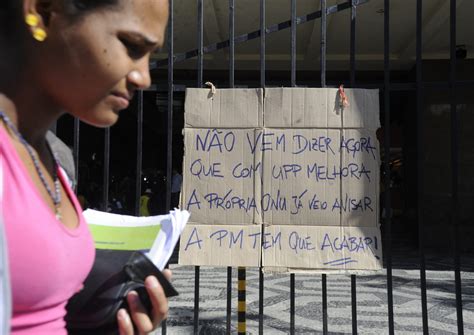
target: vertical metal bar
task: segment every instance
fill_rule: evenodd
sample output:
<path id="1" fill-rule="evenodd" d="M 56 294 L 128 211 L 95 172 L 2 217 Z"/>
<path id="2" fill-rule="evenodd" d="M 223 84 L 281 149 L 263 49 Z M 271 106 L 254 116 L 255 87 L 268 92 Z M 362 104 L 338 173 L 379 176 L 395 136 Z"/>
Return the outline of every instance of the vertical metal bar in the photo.
<path id="1" fill-rule="evenodd" d="M 291 273 L 293 274 L 290 274 L 290 334 L 295 334 L 295 274 Z"/>
<path id="2" fill-rule="evenodd" d="M 237 308 L 238 318 L 238 335 L 246 335 L 246 267 L 238 267 L 238 304 Z"/>
<path id="3" fill-rule="evenodd" d="M 238 267 L 238 307 L 237 309 L 238 313 L 238 335 L 246 335 L 246 269 Z"/>
<path id="4" fill-rule="evenodd" d="M 356 33 L 356 24 L 357 4 L 358 0 L 351 0 L 350 31 L 350 86 L 353 87 L 355 86 L 355 55 Z M 357 334 L 357 296 L 356 275 L 351 275 L 351 294 L 352 316 L 352 333 L 355 335 Z"/>
<path id="5" fill-rule="evenodd" d="M 327 48 L 326 50 L 327 24 L 327 0 L 321 0 L 320 6 L 321 12 L 321 30 L 320 61 L 320 65 L 321 87 L 326 87 L 326 56 Z M 328 320 L 327 297 L 327 278 L 326 274 L 322 274 L 322 306 L 323 328 L 323 334 L 328 334 Z"/>
<path id="6" fill-rule="evenodd" d="M 321 0 L 320 8 L 321 10 L 321 41 L 320 60 L 321 82 L 321 87 L 325 87 L 326 85 L 326 51 L 327 21 L 327 1 L 325 0 Z"/>
<path id="7" fill-rule="evenodd" d="M 197 64 L 198 72 L 197 87 L 201 88 L 203 84 L 203 37 L 204 33 L 203 32 L 204 27 L 203 0 L 198 0 L 197 8 L 198 14 L 198 21 L 197 25 L 198 33 L 198 62 Z"/>
<path id="8" fill-rule="evenodd" d="M 174 0 L 169 0 L 169 13 L 168 40 L 168 102 L 167 133 L 167 166 L 166 181 L 167 179 L 166 188 L 166 208 L 169 210 L 171 206 L 171 193 L 172 159 L 173 137 L 173 117 L 174 83 L 174 12 Z"/>
<path id="9" fill-rule="evenodd" d="M 358 0 L 351 0 L 351 11 L 350 38 L 350 86 L 354 88 L 355 82 L 355 56 L 356 34 L 356 20 L 357 8 Z"/>
<path id="10" fill-rule="evenodd" d="M 234 74 L 235 47 L 235 16 L 234 7 L 235 9 L 234 2 L 236 0 L 229 0 L 229 87 L 232 88 L 234 87 Z"/>
<path id="11" fill-rule="evenodd" d="M 265 72 L 266 68 L 265 65 L 265 57 L 266 49 L 265 51 L 266 43 L 266 29 L 265 4 L 265 0 L 260 0 L 260 33 L 261 31 L 260 40 L 260 85 L 263 89 L 265 86 L 265 78 L 266 80 Z"/>
<path id="12" fill-rule="evenodd" d="M 258 331 L 260 335 L 264 334 L 263 333 L 264 313 L 264 277 L 263 266 L 261 265 L 259 269 L 259 331 Z M 261 236 L 264 236 L 264 228 L 262 224 L 262 230 Z"/>
<path id="13" fill-rule="evenodd" d="M 135 197 L 135 215 L 138 216 L 139 214 L 139 202 L 141 194 L 142 168 L 142 158 L 143 136 L 143 91 L 138 91 L 137 104 L 138 104 L 137 109 L 138 109 L 137 114 L 137 131 L 136 154 L 136 183 L 135 192 L 136 190 Z"/>
<path id="14" fill-rule="evenodd" d="M 456 302 L 457 324 L 458 334 L 464 334 L 462 305 L 461 274 L 461 269 L 459 243 L 459 228 L 458 211 L 459 199 L 458 186 L 459 164 L 459 113 L 457 109 L 456 96 L 456 33 L 456 0 L 451 0 L 450 3 L 450 96 L 451 104 L 450 108 L 451 114 L 451 165 L 452 173 L 451 177 L 452 181 L 452 198 L 451 223 L 453 231 L 454 264 L 455 276 L 455 286 Z"/>
<path id="15" fill-rule="evenodd" d="M 80 138 L 80 121 L 78 118 L 74 118 L 74 122 L 73 149 L 73 153 L 74 163 L 76 174 L 76 179 L 75 190 L 77 193 L 77 190 L 79 182 L 79 158 Z"/>
<path id="16" fill-rule="evenodd" d="M 352 313 L 352 334 L 356 335 L 358 333 L 357 328 L 357 308 L 356 287 L 356 275 L 351 275 L 351 293 Z"/>
<path id="17" fill-rule="evenodd" d="M 234 0 L 229 0 L 229 87 L 232 88 L 234 87 L 234 68 L 235 46 L 235 40 L 234 42 L 235 34 L 235 27 L 234 23 L 235 18 L 234 7 Z M 232 288 L 232 267 L 227 267 L 227 292 L 226 325 L 226 333 L 230 335 L 231 329 L 231 304 L 232 296 L 231 292 Z"/>
<path id="18" fill-rule="evenodd" d="M 226 317 L 226 334 L 230 334 L 231 332 L 231 301 L 232 297 L 231 293 L 232 289 L 232 267 L 227 267 L 227 296 Z"/>
<path id="19" fill-rule="evenodd" d="M 327 319 L 328 321 L 327 299 L 327 278 L 326 274 L 322 274 L 322 302 L 323 322 L 323 334 L 328 334 L 328 324 Z"/>
<path id="20" fill-rule="evenodd" d="M 291 86 L 294 87 L 296 86 L 296 30 L 297 26 L 296 21 L 296 0 L 291 0 Z"/>
<path id="21" fill-rule="evenodd" d="M 422 54 L 422 0 L 417 0 L 416 9 L 416 86 L 417 130 L 417 170 L 418 208 L 418 237 L 420 264 L 420 286 L 421 292 L 422 314 L 423 333 L 428 335 L 428 316 L 427 303 L 426 280 L 426 266 L 424 248 L 424 234 L 423 209 L 424 191 L 423 168 L 424 160 L 423 129 L 423 109 Z"/>
<path id="22" fill-rule="evenodd" d="M 296 0 L 291 0 L 291 39 L 290 43 L 291 47 L 291 87 L 296 87 Z M 290 276 L 290 334 L 295 334 L 295 275 L 293 272 Z"/>
<path id="23" fill-rule="evenodd" d="M 385 177 L 384 181 L 385 223 L 386 264 L 387 272 L 387 290 L 388 312 L 389 334 L 394 335 L 393 296 L 392 260 L 391 219 L 390 175 L 390 166 L 389 162 L 390 158 L 390 30 L 389 26 L 390 10 L 390 0 L 384 0 L 384 149 L 385 157 L 383 162 Z"/>
<path id="24" fill-rule="evenodd" d="M 266 78 L 265 73 L 265 52 L 266 34 L 265 11 L 265 0 L 260 0 L 260 64 L 260 84 L 261 88 L 265 88 L 265 82 Z M 261 260 L 261 264 L 259 270 L 259 335 L 263 335 L 264 313 L 264 283 L 263 260 L 263 254 Z M 262 225 L 261 230 L 261 236 L 263 239 L 264 233 L 264 225 Z"/>
<path id="25" fill-rule="evenodd" d="M 197 335 L 198 333 L 199 335 L 199 303 L 200 295 L 199 291 L 200 285 L 200 268 L 199 266 L 195 266 L 195 278 L 194 299 L 194 315 L 193 330 L 193 334 Z"/>
<path id="26" fill-rule="evenodd" d="M 173 160 L 172 162 L 173 142 L 173 115 L 174 93 L 174 20 L 174 0 L 169 0 L 169 11 L 168 34 L 168 91 L 167 121 L 167 158 L 166 181 L 166 209 L 171 210 L 171 188 L 172 168 Z M 162 331 L 162 335 L 167 335 L 167 322 L 165 318 L 161 325 Z"/>
<path id="27" fill-rule="evenodd" d="M 203 29 L 204 25 L 203 16 L 203 0 L 198 0 L 198 28 L 198 61 L 197 66 L 198 72 L 197 87 L 201 88 L 203 84 Z M 197 335 L 199 332 L 199 316 L 200 282 L 200 267 L 196 265 L 195 269 L 194 292 L 194 311 L 193 330 L 193 334 Z"/>
<path id="28" fill-rule="evenodd" d="M 109 200 L 109 192 L 110 158 L 110 129 L 109 127 L 104 130 L 104 149 L 103 172 L 103 196 L 102 201 L 103 205 L 102 207 L 104 211 L 107 211 Z"/>

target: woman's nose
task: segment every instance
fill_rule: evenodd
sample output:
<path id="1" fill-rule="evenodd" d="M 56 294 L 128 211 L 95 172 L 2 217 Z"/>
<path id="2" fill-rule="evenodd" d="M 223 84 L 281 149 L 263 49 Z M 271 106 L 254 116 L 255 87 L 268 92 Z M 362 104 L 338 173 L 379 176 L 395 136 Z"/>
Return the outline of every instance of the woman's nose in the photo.
<path id="1" fill-rule="evenodd" d="M 144 89 L 148 88 L 151 84 L 151 79 L 149 69 L 149 64 L 148 59 L 145 59 L 140 62 L 140 66 L 131 71 L 128 75 L 127 78 L 128 83 L 134 86 L 135 88 L 140 89 Z"/>

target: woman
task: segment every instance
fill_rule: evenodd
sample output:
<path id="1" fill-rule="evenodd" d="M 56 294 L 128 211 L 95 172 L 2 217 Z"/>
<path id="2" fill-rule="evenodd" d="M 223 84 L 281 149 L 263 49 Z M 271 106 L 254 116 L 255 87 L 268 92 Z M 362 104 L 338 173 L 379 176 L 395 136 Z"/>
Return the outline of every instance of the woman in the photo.
<path id="1" fill-rule="evenodd" d="M 3 177 L 3 198 L 0 212 L 6 239 L 9 266 L 12 303 L 11 334 L 66 334 L 64 319 L 67 300 L 79 290 L 93 263 L 94 247 L 76 198 L 66 181 L 45 138 L 48 129 L 65 111 L 89 124 L 100 127 L 109 127 L 117 121 L 120 111 L 128 106 L 134 92 L 150 85 L 148 64 L 150 53 L 162 45 L 168 16 L 168 0 L 1 0 L 0 9 L 0 159 Z M 162 288 L 154 277 L 148 277 L 145 283 L 154 309 L 150 316 L 146 313 L 135 292 L 129 294 L 130 315 L 124 310 L 119 311 L 117 318 L 121 334 L 133 334 L 134 325 L 140 334 L 153 330 L 166 315 L 168 307 Z"/>

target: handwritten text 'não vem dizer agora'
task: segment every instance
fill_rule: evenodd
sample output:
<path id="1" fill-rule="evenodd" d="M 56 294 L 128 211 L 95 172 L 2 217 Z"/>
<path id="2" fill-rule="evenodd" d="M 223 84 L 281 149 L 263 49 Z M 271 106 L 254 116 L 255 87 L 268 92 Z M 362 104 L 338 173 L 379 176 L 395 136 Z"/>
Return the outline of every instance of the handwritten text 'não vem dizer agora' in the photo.
<path id="1" fill-rule="evenodd" d="M 347 137 L 343 136 L 338 137 L 338 141 L 335 141 L 334 137 L 329 136 L 325 136 L 310 137 L 306 134 L 294 132 L 293 134 L 258 131 L 254 133 L 246 132 L 244 139 L 240 138 L 241 134 L 231 130 L 209 129 L 203 133 L 196 133 L 195 138 L 195 150 L 203 152 L 228 153 L 233 152 L 237 144 L 243 141 L 243 146 L 253 154 L 257 151 L 272 151 L 285 153 L 288 152 L 294 155 L 301 155 L 310 152 L 317 152 L 326 153 L 332 155 L 338 155 L 342 152 L 354 157 L 361 154 L 369 154 L 375 161 L 377 150 L 374 139 L 370 136 Z"/>

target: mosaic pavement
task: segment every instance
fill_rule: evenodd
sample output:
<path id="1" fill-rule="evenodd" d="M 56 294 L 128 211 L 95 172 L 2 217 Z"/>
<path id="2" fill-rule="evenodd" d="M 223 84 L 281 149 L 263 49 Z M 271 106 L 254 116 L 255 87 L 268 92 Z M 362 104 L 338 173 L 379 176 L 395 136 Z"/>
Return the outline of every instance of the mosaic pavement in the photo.
<path id="1" fill-rule="evenodd" d="M 393 293 L 395 328 L 396 334 L 422 334 L 420 282 L 420 274 L 416 251 L 408 251 L 393 259 Z M 427 291 L 430 334 L 457 334 L 456 317 L 456 307 L 454 291 L 454 276 L 451 259 L 434 255 L 426 256 L 427 272 Z M 359 334 L 388 334 L 386 270 L 376 274 L 357 276 L 358 330 Z M 202 268 L 200 284 L 200 334 L 224 334 L 226 321 L 226 283 L 227 273 L 225 268 Z M 307 275 L 297 274 L 295 287 L 296 295 L 296 310 L 295 321 L 297 334 L 322 334 L 322 316 L 321 275 Z M 289 274 L 265 274 L 264 307 L 264 334 L 288 334 L 290 325 Z M 172 299 L 170 303 L 170 314 L 168 322 L 167 334 L 191 334 L 193 329 L 194 268 L 176 265 L 172 265 L 173 275 L 173 282 L 180 292 L 180 296 Z M 327 275 L 328 301 L 328 326 L 330 334 L 348 334 L 352 333 L 350 275 Z M 474 254 L 462 259 L 463 314 L 465 334 L 474 334 Z M 247 333 L 258 334 L 258 271 L 254 269 L 247 269 Z M 237 281 L 237 274 L 235 269 L 233 274 L 232 311 L 232 333 L 236 333 Z"/>

